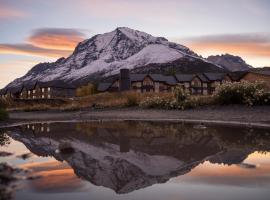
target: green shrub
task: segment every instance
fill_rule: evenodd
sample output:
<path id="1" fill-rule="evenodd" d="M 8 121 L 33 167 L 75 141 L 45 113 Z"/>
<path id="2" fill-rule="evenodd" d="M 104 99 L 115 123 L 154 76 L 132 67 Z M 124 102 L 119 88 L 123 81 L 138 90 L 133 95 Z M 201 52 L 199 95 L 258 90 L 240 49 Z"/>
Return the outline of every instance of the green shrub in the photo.
<path id="1" fill-rule="evenodd" d="M 233 83 L 228 83 L 221 85 L 217 88 L 217 92 L 215 96 L 216 99 L 219 104 L 243 104 L 251 106 L 254 105 L 269 105 L 270 97 L 270 96 L 269 92 L 268 92 L 265 84 L 261 82 L 257 82 L 253 83 L 249 82 L 235 82 Z"/>
<path id="2" fill-rule="evenodd" d="M 179 86 L 177 86 L 174 90 L 174 96 L 177 103 L 182 103 L 188 100 L 190 96 L 189 94 L 185 92 L 183 88 Z"/>

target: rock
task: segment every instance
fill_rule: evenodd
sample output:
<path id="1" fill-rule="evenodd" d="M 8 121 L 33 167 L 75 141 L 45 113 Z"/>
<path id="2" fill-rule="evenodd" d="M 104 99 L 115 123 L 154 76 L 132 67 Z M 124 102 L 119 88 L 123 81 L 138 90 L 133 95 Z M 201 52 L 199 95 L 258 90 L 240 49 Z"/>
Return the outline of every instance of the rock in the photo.
<path id="1" fill-rule="evenodd" d="M 75 151 L 73 147 L 72 148 L 71 144 L 67 143 L 63 143 L 59 145 L 59 152 L 62 154 L 68 155 L 69 154 L 73 154 Z"/>
<path id="2" fill-rule="evenodd" d="M 0 151 L 0 157 L 5 157 L 13 155 L 12 153 L 8 152 Z"/>
<path id="3" fill-rule="evenodd" d="M 27 153 L 23 154 L 16 157 L 20 158 L 24 160 L 28 159 L 34 155 L 31 153 Z"/>

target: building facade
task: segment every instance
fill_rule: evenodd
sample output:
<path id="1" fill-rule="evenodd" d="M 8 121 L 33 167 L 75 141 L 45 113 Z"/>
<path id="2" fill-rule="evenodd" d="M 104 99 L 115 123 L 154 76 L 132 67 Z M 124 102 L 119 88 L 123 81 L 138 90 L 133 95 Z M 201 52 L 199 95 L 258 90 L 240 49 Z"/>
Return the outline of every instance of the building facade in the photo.
<path id="1" fill-rule="evenodd" d="M 240 81 L 245 81 L 252 82 L 261 81 L 265 82 L 268 87 L 270 88 L 270 71 L 261 71 L 257 72 L 248 72 L 243 76 L 241 77 Z"/>
<path id="2" fill-rule="evenodd" d="M 66 85 L 54 84 L 47 83 L 37 82 L 35 84 L 31 85 L 25 85 L 20 88 L 2 90 L 0 93 L 0 97 L 6 99 L 18 99 L 27 100 L 32 99 L 30 100 L 41 99 L 49 99 L 66 98 L 70 98 L 75 96 L 76 89 L 77 88 Z"/>
<path id="3" fill-rule="evenodd" d="M 191 94 L 198 95 L 204 95 L 213 94 L 217 86 L 226 82 L 231 82 L 233 81 L 229 75 L 224 73 L 213 73 L 191 74 L 177 74 L 173 76 L 167 76 L 160 74 L 133 74 L 127 75 L 127 71 L 128 70 L 124 69 L 125 76 L 129 77 L 129 83 L 127 84 L 127 80 L 125 80 L 125 84 L 129 85 L 128 90 L 126 86 L 125 90 L 134 91 L 140 93 L 153 92 L 157 93 L 164 92 L 171 92 L 176 86 L 180 86 L 187 92 Z M 110 82 L 105 82 L 98 84 L 98 92 L 113 92 L 122 91 L 120 85 L 121 87 L 121 74 L 123 71 L 121 69 L 119 77 L 115 77 L 115 79 Z"/>

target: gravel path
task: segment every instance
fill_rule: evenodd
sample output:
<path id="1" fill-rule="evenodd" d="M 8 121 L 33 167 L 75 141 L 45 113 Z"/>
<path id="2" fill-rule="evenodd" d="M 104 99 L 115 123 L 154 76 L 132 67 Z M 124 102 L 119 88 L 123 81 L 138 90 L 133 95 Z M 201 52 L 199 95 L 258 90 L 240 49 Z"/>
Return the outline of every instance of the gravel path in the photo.
<path id="1" fill-rule="evenodd" d="M 197 109 L 185 110 L 181 111 L 177 110 L 143 110 L 138 108 L 126 109 L 93 110 L 67 112 L 53 111 L 25 112 L 11 112 L 10 117 L 11 121 L 22 121 L 20 122 L 29 121 L 48 121 L 77 120 L 179 120 L 183 121 L 211 123 L 212 122 L 216 123 L 235 124 L 261 124 L 265 125 L 270 126 L 270 106 L 258 106 L 254 107 L 238 106 L 218 106 L 212 107 L 205 107 Z"/>

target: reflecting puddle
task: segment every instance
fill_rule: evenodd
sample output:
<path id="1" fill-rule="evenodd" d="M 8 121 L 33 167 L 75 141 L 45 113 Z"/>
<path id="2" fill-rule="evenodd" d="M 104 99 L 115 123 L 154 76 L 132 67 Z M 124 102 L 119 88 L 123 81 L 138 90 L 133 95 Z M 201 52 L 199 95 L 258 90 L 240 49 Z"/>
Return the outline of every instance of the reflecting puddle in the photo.
<path id="1" fill-rule="evenodd" d="M 32 124 L 1 130 L 0 151 L 11 152 L 12 156 L 0 157 L 1 162 L 7 162 L 19 168 L 26 169 L 28 179 L 18 181 L 19 188 L 14 193 L 15 199 L 96 199 L 209 199 L 265 199 L 269 199 L 270 193 L 270 130 L 263 129 L 236 128 L 213 126 L 206 127 L 165 122 L 90 122 L 86 123 L 68 123 Z M 22 156 L 27 155 L 26 159 Z"/>

